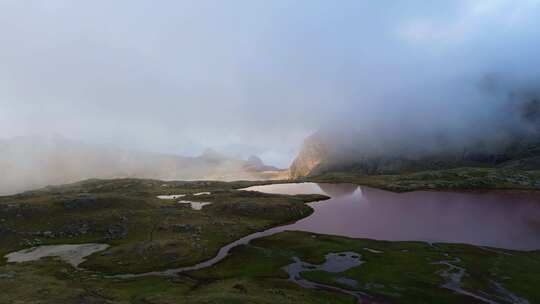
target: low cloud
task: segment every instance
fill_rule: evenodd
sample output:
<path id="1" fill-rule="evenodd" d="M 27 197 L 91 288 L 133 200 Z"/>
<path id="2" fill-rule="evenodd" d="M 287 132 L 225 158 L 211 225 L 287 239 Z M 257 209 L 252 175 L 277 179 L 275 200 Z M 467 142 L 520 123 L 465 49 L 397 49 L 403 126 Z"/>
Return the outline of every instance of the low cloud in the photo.
<path id="1" fill-rule="evenodd" d="M 46 2 L 4 1 L 0 5 L 0 138 L 32 134 L 59 134 L 83 141 L 158 152 L 195 155 L 209 146 L 243 156 L 257 154 L 273 165 L 288 166 L 306 136 L 327 125 L 350 126 L 369 134 L 373 129 L 396 140 L 414 138 L 420 145 L 423 133 L 444 134 L 450 140 L 458 142 L 474 137 L 527 127 L 508 109 L 537 93 L 540 68 L 540 1 L 459 1 L 427 3 L 423 1 L 239 1 L 165 1 L 157 5 L 142 1 L 94 1 L 85 3 L 55 0 Z"/>

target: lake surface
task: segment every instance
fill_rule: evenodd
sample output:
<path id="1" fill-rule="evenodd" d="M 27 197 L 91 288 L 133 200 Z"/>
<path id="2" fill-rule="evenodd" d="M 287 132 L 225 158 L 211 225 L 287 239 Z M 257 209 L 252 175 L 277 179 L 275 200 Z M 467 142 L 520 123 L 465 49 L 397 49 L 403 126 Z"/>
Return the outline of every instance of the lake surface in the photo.
<path id="1" fill-rule="evenodd" d="M 498 192 L 478 193 L 440 192 L 421 191 L 402 193 L 397 193 L 361 186 L 349 184 L 300 183 L 257 186 L 243 189 L 268 193 L 293 194 L 325 194 L 332 199 L 308 204 L 315 210 L 312 215 L 293 224 L 280 227 L 280 230 L 296 230 L 361 238 L 398 241 L 413 240 L 417 241 L 463 243 L 511 249 L 526 250 L 540 249 L 540 193 L 515 193 Z"/>

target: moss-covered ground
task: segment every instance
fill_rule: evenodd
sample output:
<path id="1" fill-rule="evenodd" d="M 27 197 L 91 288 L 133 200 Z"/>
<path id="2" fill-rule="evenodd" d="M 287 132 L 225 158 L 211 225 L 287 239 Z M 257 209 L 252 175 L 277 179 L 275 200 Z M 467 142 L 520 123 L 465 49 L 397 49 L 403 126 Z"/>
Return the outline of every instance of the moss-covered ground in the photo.
<path id="1" fill-rule="evenodd" d="M 327 235 L 318 235 L 302 232 L 284 232 L 267 238 L 255 240 L 252 244 L 235 249 L 230 257 L 213 267 L 190 274 L 193 278 L 208 280 L 228 280 L 234 278 L 242 278 L 256 281 L 271 278 L 287 279 L 287 274 L 280 268 L 293 262 L 292 257 L 297 257 L 306 262 L 317 264 L 324 262 L 324 256 L 329 253 L 351 251 L 359 253 L 365 263 L 341 273 L 333 273 L 321 271 L 303 272 L 302 276 L 311 281 L 353 290 L 359 290 L 371 295 L 374 299 L 390 303 L 482 303 L 476 299 L 456 293 L 440 286 L 448 280 L 441 276 L 440 271 L 449 268 L 436 262 L 460 260 L 455 265 L 467 269 L 461 283 L 461 287 L 468 291 L 496 299 L 500 303 L 507 303 L 500 296 L 493 283 L 498 283 L 516 296 L 526 299 L 531 303 L 540 303 L 540 251 L 527 252 L 493 249 L 461 244 L 431 244 L 420 242 L 394 242 L 347 238 Z M 339 282 L 339 278 L 353 279 L 359 284 L 354 288 Z"/>
<path id="2" fill-rule="evenodd" d="M 362 175 L 349 172 L 330 172 L 319 175 L 307 177 L 304 181 L 335 183 L 353 183 L 398 192 L 421 190 L 536 190 L 540 190 L 540 171 L 527 171 L 497 168 L 465 167 L 461 168 L 415 172 L 392 175 Z"/>
<path id="3" fill-rule="evenodd" d="M 308 215 L 313 211 L 304 203 L 327 198 L 319 195 L 286 196 L 234 190 L 257 183 L 247 182 L 230 183 L 214 182 L 165 182 L 149 180 L 123 179 L 119 180 L 93 180 L 65 186 L 51 188 L 0 198 L 0 256 L 19 249 L 45 244 L 107 243 L 111 245 L 110 249 L 92 256 L 82 267 L 107 273 L 136 273 L 190 265 L 213 257 L 222 246 L 251 233 L 296 220 Z M 185 204 L 177 204 L 175 200 L 162 200 L 155 197 L 164 194 L 187 194 L 184 200 L 212 202 L 201 210 L 194 210 Z M 193 196 L 189 194 L 210 191 L 210 195 Z"/>
<path id="4" fill-rule="evenodd" d="M 311 209 L 304 203 L 325 198 L 317 195 L 286 196 L 236 190 L 262 182 L 166 182 L 151 180 L 123 179 L 118 180 L 93 180 L 0 198 L 0 256 L 13 251 L 42 244 L 105 243 L 112 245 L 107 250 L 93 254 L 78 270 L 57 258 L 46 258 L 38 261 L 14 264 L 0 259 L 0 303 L 263 303 L 355 303 L 355 299 L 350 296 L 329 291 L 305 289 L 288 280 L 288 275 L 282 268 L 294 261 L 293 256 L 314 264 L 321 264 L 328 253 L 350 251 L 359 253 L 364 263 L 341 273 L 314 271 L 301 273 L 303 278 L 323 284 L 363 291 L 380 303 L 481 303 L 477 299 L 456 293 L 442 286 L 448 279 L 440 274 L 449 267 L 439 262 L 448 261 L 466 270 L 459 285 L 464 290 L 489 297 L 499 303 L 509 303 L 501 288 L 532 303 L 540 303 L 540 251 L 513 251 L 458 244 L 429 244 L 421 242 L 393 242 L 348 238 L 299 232 L 286 232 L 256 240 L 248 245 L 235 248 L 228 257 L 212 267 L 171 277 L 144 277 L 129 279 L 113 279 L 106 275 L 118 273 L 137 273 L 191 265 L 214 256 L 220 247 L 250 233 L 292 221 L 310 215 Z M 166 194 L 186 194 L 186 200 L 212 202 L 201 210 L 194 210 L 173 200 L 159 200 L 156 196 Z M 344 284 L 344 279 L 357 281 L 355 286 Z M 191 194 L 207 191 L 212 194 L 197 196 Z"/>
<path id="5" fill-rule="evenodd" d="M 498 283 L 511 293 L 532 303 L 540 303 L 540 276 L 540 251 L 525 252 L 504 250 L 457 244 L 430 244 L 419 242 L 391 242 L 320 235 L 302 232 L 285 232 L 258 240 L 250 244 L 235 248 L 229 257 L 212 267 L 174 277 L 146 277 L 131 279 L 110 279 L 97 272 L 78 270 L 54 258 L 49 258 L 34 262 L 0 266 L 0 303 L 222 303 L 355 303 L 355 299 L 349 296 L 322 290 L 305 289 L 288 280 L 288 274 L 281 268 L 293 262 L 293 256 L 313 264 L 323 263 L 325 254 L 332 252 L 354 251 L 360 254 L 364 263 L 341 273 L 319 271 L 303 272 L 301 276 L 311 281 L 364 292 L 380 303 L 483 303 L 471 297 L 458 294 L 441 286 L 448 280 L 439 273 L 448 267 L 436 262 L 460 259 L 453 264 L 467 269 L 460 286 L 465 290 L 494 299 L 499 303 L 512 303 L 504 300 L 492 283 Z M 358 284 L 354 287 L 338 282 L 340 278 L 355 280 Z"/>

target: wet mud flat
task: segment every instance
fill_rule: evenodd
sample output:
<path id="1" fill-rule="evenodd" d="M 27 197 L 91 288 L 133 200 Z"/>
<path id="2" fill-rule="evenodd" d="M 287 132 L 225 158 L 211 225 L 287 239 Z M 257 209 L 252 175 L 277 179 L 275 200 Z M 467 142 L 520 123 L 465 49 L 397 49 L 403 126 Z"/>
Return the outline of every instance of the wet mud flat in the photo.
<path id="1" fill-rule="evenodd" d="M 57 257 L 77 268 L 79 264 L 85 261 L 86 257 L 94 253 L 102 251 L 110 246 L 106 244 L 100 244 L 91 243 L 87 244 L 78 244 L 70 245 L 72 244 L 56 245 L 46 245 L 34 247 L 10 253 L 4 256 L 8 262 L 17 263 L 32 261 L 35 261 L 45 257 Z"/>

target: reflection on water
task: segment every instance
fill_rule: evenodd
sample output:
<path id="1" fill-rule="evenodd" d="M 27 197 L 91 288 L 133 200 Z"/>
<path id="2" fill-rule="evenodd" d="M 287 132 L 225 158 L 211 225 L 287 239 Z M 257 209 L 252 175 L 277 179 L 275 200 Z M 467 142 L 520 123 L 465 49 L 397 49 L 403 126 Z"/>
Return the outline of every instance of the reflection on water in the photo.
<path id="1" fill-rule="evenodd" d="M 320 183 L 316 185 L 321 189 L 323 193 L 333 198 L 348 196 L 352 195 L 358 188 L 359 190 L 359 186 L 354 184 L 336 184 Z"/>
<path id="2" fill-rule="evenodd" d="M 431 192 L 422 191 L 403 193 L 396 193 L 350 184 L 326 184 L 303 183 L 299 184 L 282 184 L 251 187 L 247 189 L 269 193 L 302 194 L 316 193 L 331 196 L 330 200 L 309 204 L 315 211 L 312 215 L 286 227 L 285 230 L 298 230 L 354 237 L 388 240 L 416 240 L 474 244 L 513 249 L 540 249 L 540 195 L 533 193 L 502 193 L 498 192 L 484 193 Z"/>

